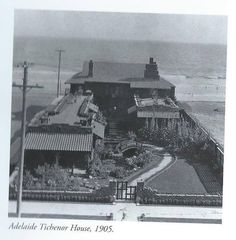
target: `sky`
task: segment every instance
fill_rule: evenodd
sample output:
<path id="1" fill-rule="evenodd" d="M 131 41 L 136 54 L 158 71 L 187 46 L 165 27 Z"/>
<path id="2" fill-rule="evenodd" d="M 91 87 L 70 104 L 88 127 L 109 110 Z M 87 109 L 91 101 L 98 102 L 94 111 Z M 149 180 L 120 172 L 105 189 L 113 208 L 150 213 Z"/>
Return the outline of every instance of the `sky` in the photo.
<path id="1" fill-rule="evenodd" d="M 117 39 L 118 40 L 163 41 L 178 42 L 216 44 L 227 44 L 227 16 L 205 15 L 158 14 L 136 13 L 81 12 L 69 11 L 30 10 L 15 10 L 15 15 L 14 32 L 15 36 L 36 36 L 51 37 L 104 39 L 111 40 Z"/>

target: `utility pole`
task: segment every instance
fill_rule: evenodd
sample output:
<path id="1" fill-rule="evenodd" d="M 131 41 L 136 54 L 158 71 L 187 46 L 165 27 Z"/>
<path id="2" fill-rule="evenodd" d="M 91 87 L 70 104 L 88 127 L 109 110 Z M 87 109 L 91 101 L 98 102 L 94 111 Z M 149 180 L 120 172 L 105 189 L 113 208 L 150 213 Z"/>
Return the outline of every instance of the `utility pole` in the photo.
<path id="1" fill-rule="evenodd" d="M 61 92 L 61 89 L 60 76 L 61 60 L 61 56 L 62 52 L 65 52 L 65 50 L 59 49 L 57 50 L 56 50 L 59 54 L 58 69 L 58 76 L 57 91 L 57 96 L 58 98 Z"/>
<path id="2" fill-rule="evenodd" d="M 17 197 L 17 210 L 16 208 L 17 217 L 21 217 L 21 211 L 22 191 L 23 179 L 24 161 L 25 135 L 25 131 L 26 125 L 25 127 L 26 119 L 26 96 L 27 90 L 29 91 L 30 89 L 35 88 L 43 88 L 43 87 L 36 84 L 37 85 L 27 85 L 28 77 L 28 68 L 30 64 L 25 61 L 22 66 L 24 70 L 23 84 L 22 85 L 13 83 L 13 87 L 17 87 L 21 89 L 23 93 L 22 106 L 22 113 L 21 132 L 21 148 L 20 146 L 21 156 L 19 169 L 18 176 Z"/>

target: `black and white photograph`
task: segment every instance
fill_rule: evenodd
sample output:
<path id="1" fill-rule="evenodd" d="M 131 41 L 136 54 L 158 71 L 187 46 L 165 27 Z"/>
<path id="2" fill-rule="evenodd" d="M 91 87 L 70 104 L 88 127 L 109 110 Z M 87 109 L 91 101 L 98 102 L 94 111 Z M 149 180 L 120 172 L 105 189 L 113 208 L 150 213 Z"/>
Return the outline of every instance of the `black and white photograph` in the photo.
<path id="1" fill-rule="evenodd" d="M 13 20 L 11 99 L 9 153 L 8 166 L 8 195 L 7 218 L 11 224 L 7 228 L 11 230 L 17 229 L 64 232 L 69 231 L 113 233 L 114 229 L 113 223 L 135 222 L 141 226 L 147 224 L 181 224 L 186 227 L 190 224 L 218 226 L 222 224 L 224 213 L 223 201 L 224 179 L 225 126 L 227 67 L 228 16 L 215 14 L 101 11 L 37 9 L 22 9 L 14 9 Z M 89 226 L 90 222 L 97 222 L 96 226 Z M 68 220 L 77 223 L 66 225 Z M 80 226 L 81 221 L 88 224 Z"/>
<path id="2" fill-rule="evenodd" d="M 31 10 L 15 10 L 14 21 L 14 40 L 10 171 L 9 194 L 9 216 L 42 217 L 49 218 L 55 215 L 60 218 L 130 221 L 221 222 L 224 149 L 225 81 L 226 76 L 227 32 L 227 17 L 219 16 L 89 12 Z"/>

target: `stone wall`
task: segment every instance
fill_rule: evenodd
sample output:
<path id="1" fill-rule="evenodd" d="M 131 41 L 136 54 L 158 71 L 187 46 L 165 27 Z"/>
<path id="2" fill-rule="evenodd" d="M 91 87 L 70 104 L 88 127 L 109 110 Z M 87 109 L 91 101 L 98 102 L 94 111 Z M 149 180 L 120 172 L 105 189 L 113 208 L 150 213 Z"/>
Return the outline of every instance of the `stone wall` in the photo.
<path id="1" fill-rule="evenodd" d="M 177 194 L 159 193 L 155 190 L 150 189 L 152 188 L 147 188 L 144 184 L 144 182 L 138 182 L 137 187 L 137 193 L 136 202 L 142 204 L 147 204 L 168 205 L 180 205 L 201 206 L 216 206 L 221 207 L 222 205 L 222 195 L 198 194 Z"/>
<path id="2" fill-rule="evenodd" d="M 103 187 L 97 190 L 88 193 L 88 192 L 65 191 L 56 191 L 34 190 L 23 190 L 22 197 L 23 200 L 47 201 L 62 201 L 83 202 L 94 202 L 111 203 L 115 201 L 116 183 L 116 182 L 111 181 L 107 187 Z M 17 197 L 17 193 L 14 189 L 10 189 L 9 194 L 9 199 L 14 201 Z"/>

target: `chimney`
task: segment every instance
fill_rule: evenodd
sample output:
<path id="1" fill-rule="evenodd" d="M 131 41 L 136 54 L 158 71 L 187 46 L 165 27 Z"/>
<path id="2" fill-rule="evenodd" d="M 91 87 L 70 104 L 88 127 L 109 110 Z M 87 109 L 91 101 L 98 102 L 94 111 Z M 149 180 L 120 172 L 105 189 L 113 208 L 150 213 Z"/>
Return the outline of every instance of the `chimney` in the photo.
<path id="1" fill-rule="evenodd" d="M 151 64 L 155 63 L 153 61 L 153 57 L 150 57 L 149 62 Z"/>
<path id="2" fill-rule="evenodd" d="M 153 57 L 151 57 L 149 58 L 149 62 L 150 63 L 146 64 L 146 67 L 144 71 L 144 78 L 157 79 L 158 81 L 160 76 L 159 75 L 158 67 L 156 62 L 154 62 Z"/>
<path id="3" fill-rule="evenodd" d="M 93 77 L 93 61 L 91 60 L 90 59 L 89 64 L 88 77 Z"/>

